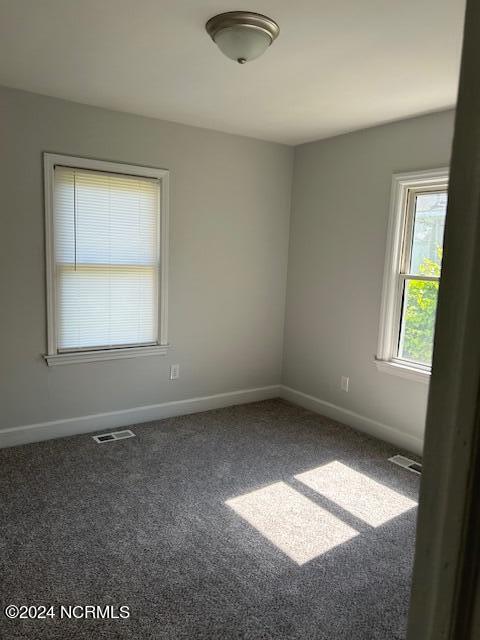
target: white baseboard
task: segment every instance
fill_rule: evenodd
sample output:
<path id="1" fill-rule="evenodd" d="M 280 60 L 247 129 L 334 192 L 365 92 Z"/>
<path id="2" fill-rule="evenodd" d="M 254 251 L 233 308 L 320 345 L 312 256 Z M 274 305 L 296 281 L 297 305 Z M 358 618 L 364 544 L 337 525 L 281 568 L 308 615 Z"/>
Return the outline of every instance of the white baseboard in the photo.
<path id="1" fill-rule="evenodd" d="M 174 416 L 183 415 L 273 398 L 279 396 L 293 403 L 336 420 L 373 436 L 420 455 L 424 445 L 421 439 L 392 427 L 284 385 L 272 385 L 264 387 L 248 389 L 145 406 L 122 410 L 8 428 L 0 431 L 0 448 L 14 446 L 56 438 L 92 432 L 100 430 L 127 426 Z"/>
<path id="2" fill-rule="evenodd" d="M 380 439 L 388 442 L 419 455 L 422 455 L 423 443 L 421 439 L 392 427 L 361 415 L 353 411 L 349 410 L 286 386 L 282 384 L 281 389 L 281 397 L 293 403 L 301 406 L 314 412 L 331 418 Z"/>
<path id="3" fill-rule="evenodd" d="M 106 429 L 131 425 L 175 416 L 188 414 L 278 397 L 280 393 L 280 385 L 273 385 L 264 387 L 242 390 L 157 404 L 110 412 L 20 426 L 10 428 L 0 431 L 0 448 L 20 445 L 55 438 L 76 435 Z"/>

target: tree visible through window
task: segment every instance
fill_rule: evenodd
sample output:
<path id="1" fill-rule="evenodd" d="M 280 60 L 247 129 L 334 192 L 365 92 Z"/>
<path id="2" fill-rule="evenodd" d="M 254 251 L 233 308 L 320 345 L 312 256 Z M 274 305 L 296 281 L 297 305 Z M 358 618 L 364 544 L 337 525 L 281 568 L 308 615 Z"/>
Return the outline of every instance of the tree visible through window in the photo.
<path id="1" fill-rule="evenodd" d="M 413 230 L 411 247 L 406 246 L 404 251 L 410 254 L 409 278 L 404 281 L 403 299 L 398 357 L 429 366 L 432 360 L 434 329 L 441 268 L 447 196 L 446 190 L 431 193 L 414 194 L 413 215 Z"/>

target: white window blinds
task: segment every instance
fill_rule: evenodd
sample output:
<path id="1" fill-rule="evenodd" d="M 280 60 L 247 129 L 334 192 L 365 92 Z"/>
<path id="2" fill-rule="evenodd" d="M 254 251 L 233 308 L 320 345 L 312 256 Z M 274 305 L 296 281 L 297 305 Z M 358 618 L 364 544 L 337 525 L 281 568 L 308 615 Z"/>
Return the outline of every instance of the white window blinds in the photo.
<path id="1" fill-rule="evenodd" d="M 54 171 L 54 228 L 56 343 L 59 352 L 81 350 L 114 348 L 157 343 L 159 267 L 160 201 L 160 183 L 158 179 L 57 166 Z"/>

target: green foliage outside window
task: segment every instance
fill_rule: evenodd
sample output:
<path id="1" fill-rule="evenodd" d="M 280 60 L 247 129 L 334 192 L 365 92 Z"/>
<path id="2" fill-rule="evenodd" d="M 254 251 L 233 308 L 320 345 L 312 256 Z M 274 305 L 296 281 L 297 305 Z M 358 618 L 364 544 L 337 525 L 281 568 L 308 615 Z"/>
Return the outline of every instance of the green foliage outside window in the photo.
<path id="1" fill-rule="evenodd" d="M 439 283 L 434 281 L 410 280 L 407 282 L 406 297 L 406 307 L 403 320 L 403 342 L 401 349 L 400 357 L 429 365 L 431 364 L 433 349 L 433 340 Z M 419 274 L 440 277 L 442 249 L 439 245 L 437 249 L 437 260 L 425 258 L 419 268 Z"/>

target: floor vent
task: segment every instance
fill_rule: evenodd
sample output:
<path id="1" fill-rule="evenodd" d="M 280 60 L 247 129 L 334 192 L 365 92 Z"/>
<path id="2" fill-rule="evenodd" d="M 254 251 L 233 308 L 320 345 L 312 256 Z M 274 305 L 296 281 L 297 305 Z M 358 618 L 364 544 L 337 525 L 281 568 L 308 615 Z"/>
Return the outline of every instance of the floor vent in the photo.
<path id="1" fill-rule="evenodd" d="M 93 439 L 98 443 L 102 443 L 134 437 L 136 435 L 130 430 L 121 430 L 123 431 L 111 432 L 94 436 L 93 435 Z"/>
<path id="2" fill-rule="evenodd" d="M 396 455 L 388 459 L 392 462 L 417 474 L 420 475 L 422 470 L 422 465 L 406 457 L 400 455 Z"/>

